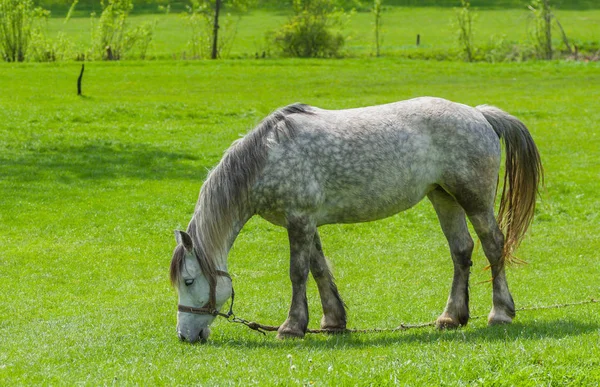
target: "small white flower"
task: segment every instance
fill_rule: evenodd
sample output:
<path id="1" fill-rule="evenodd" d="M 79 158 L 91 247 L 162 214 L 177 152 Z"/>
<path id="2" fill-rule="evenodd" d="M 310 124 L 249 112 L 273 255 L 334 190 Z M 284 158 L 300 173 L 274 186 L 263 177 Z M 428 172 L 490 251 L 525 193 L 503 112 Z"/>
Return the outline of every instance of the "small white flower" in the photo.
<path id="1" fill-rule="evenodd" d="M 328 368 L 328 372 L 332 372 L 333 370 L 333 365 L 330 365 Z"/>

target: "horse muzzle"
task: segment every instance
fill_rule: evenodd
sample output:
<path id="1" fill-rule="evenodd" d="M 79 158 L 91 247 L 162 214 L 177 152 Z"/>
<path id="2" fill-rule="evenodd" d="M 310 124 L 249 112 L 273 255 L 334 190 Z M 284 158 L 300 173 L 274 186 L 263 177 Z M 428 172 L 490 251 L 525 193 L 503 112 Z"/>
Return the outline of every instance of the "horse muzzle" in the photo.
<path id="1" fill-rule="evenodd" d="M 184 342 L 188 342 L 191 344 L 198 342 L 202 344 L 207 342 L 207 340 L 210 334 L 210 328 L 206 327 L 201 329 L 196 335 L 190 332 L 183 332 L 179 330 L 177 332 L 178 337 L 180 341 Z"/>

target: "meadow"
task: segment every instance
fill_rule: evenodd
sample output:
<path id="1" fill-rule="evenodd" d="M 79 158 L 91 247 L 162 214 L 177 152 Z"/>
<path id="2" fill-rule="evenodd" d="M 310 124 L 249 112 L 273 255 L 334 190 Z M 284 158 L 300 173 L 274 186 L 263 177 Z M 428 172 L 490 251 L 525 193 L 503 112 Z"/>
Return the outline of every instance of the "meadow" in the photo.
<path id="1" fill-rule="evenodd" d="M 309 335 L 303 340 L 282 341 L 218 319 L 206 345 L 181 344 L 175 334 L 177 295 L 168 283 L 168 268 L 174 243 L 173 230 L 187 227 L 203 180 L 228 146 L 276 108 L 297 101 L 333 109 L 377 104 L 432 94 L 471 105 L 494 104 L 524 120 L 540 149 L 546 172 L 546 186 L 539 199 L 536 219 L 517 255 L 529 263 L 509 269 L 508 280 L 518 308 L 600 299 L 600 240 L 598 233 L 600 202 L 599 64 L 576 62 L 541 62 L 497 64 L 398 60 L 393 57 L 333 60 L 161 61 L 86 64 L 82 97 L 77 97 L 75 85 L 80 63 L 0 65 L 0 385 L 496 385 L 597 385 L 600 381 L 600 305 L 520 312 L 511 326 L 486 327 L 485 318 L 472 320 L 466 328 L 440 332 L 431 327 L 399 332 L 326 336 Z M 331 261 L 342 297 L 348 305 L 348 328 L 394 328 L 400 324 L 433 321 L 443 309 L 451 282 L 452 264 L 432 206 L 426 200 L 405 213 L 375 223 L 325 226 L 321 231 L 325 253 Z M 236 315 L 268 324 L 280 324 L 286 316 L 291 290 L 288 275 L 288 249 L 285 231 L 253 217 L 238 238 L 228 261 L 236 292 Z M 471 286 L 471 315 L 486 315 L 491 307 L 491 286 L 480 246 L 474 256 Z M 320 305 L 313 280 L 309 281 L 310 328 L 318 328 Z"/>

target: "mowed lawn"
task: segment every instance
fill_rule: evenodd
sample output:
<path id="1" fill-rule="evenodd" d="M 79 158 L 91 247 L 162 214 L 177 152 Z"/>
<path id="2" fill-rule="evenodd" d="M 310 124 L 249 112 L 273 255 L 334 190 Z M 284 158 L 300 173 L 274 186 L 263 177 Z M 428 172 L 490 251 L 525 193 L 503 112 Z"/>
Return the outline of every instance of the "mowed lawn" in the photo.
<path id="1" fill-rule="evenodd" d="M 329 336 L 308 335 L 304 340 L 283 341 L 217 319 L 209 343 L 201 345 L 180 344 L 175 333 L 177 296 L 168 283 L 168 268 L 174 244 L 173 230 L 187 227 L 202 181 L 229 145 L 276 108 L 296 101 L 333 109 L 379 104 L 428 94 L 472 105 L 490 103 L 511 112 L 528 125 L 541 153 L 546 172 L 546 186 L 538 202 L 537 217 L 518 255 L 529 264 L 508 269 L 508 279 L 517 307 L 545 306 L 600 298 L 600 109 L 600 65 L 593 63 L 472 64 L 374 59 L 87 63 L 83 83 L 84 98 L 75 96 L 80 63 L 0 65 L 0 385 L 301 385 L 597 385 L 600 381 L 600 304 L 520 312 L 511 326 L 486 327 L 485 318 L 473 319 L 466 328 L 441 332 L 430 327 L 399 332 Z M 443 310 L 451 282 L 452 265 L 446 243 L 430 204 L 426 200 L 409 211 L 381 221 L 366 224 L 325 226 L 321 231 L 325 253 L 331 261 L 342 297 L 347 304 L 349 328 L 393 328 L 402 323 L 432 322 Z M 285 231 L 255 217 L 247 224 L 235 244 L 229 262 L 236 292 L 235 311 L 239 317 L 279 325 L 285 318 L 291 294 L 288 272 L 288 249 Z M 482 249 L 477 247 L 472 270 L 471 315 L 486 316 L 491 306 L 491 286 Z M 308 291 L 312 328 L 318 328 L 320 305 L 312 279 Z"/>

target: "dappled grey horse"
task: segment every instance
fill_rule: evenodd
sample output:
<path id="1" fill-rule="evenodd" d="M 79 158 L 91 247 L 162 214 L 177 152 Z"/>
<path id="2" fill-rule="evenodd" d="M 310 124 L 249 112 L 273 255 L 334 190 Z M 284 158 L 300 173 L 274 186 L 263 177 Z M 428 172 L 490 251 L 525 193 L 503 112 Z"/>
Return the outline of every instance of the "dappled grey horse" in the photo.
<path id="1" fill-rule="evenodd" d="M 437 98 L 424 97 L 385 105 L 334 111 L 298 104 L 290 105 L 271 114 L 247 135 L 234 143 L 204 182 L 187 232 L 176 231 L 177 242 L 170 268 L 170 277 L 179 294 L 177 331 L 180 338 L 190 342 L 207 339 L 209 326 L 232 292 L 231 279 L 227 271 L 228 252 L 244 224 L 255 214 L 287 229 L 290 243 L 290 277 L 292 284 L 292 298 L 288 317 L 278 330 L 278 338 L 304 337 L 308 322 L 306 284 L 309 270 L 317 283 L 323 310 L 321 328 L 341 332 L 346 329 L 346 311 L 323 253 L 317 227 L 324 224 L 364 222 L 384 218 L 410 208 L 427 196 L 433 205 L 449 245 L 454 267 L 454 277 L 445 309 L 436 321 L 439 329 L 466 325 L 469 319 L 468 286 L 473 241 L 467 227 L 466 216 L 472 224 L 490 264 L 493 284 L 493 306 L 488 319 L 489 324 L 510 323 L 515 315 L 514 303 L 508 288 L 504 268 L 532 221 L 537 191 L 543 172 L 537 149 L 525 125 L 517 119 L 499 109 L 484 105 L 475 108 Z M 500 139 L 504 141 L 506 156 L 505 174 L 498 217 L 493 216 L 501 157 Z"/>

